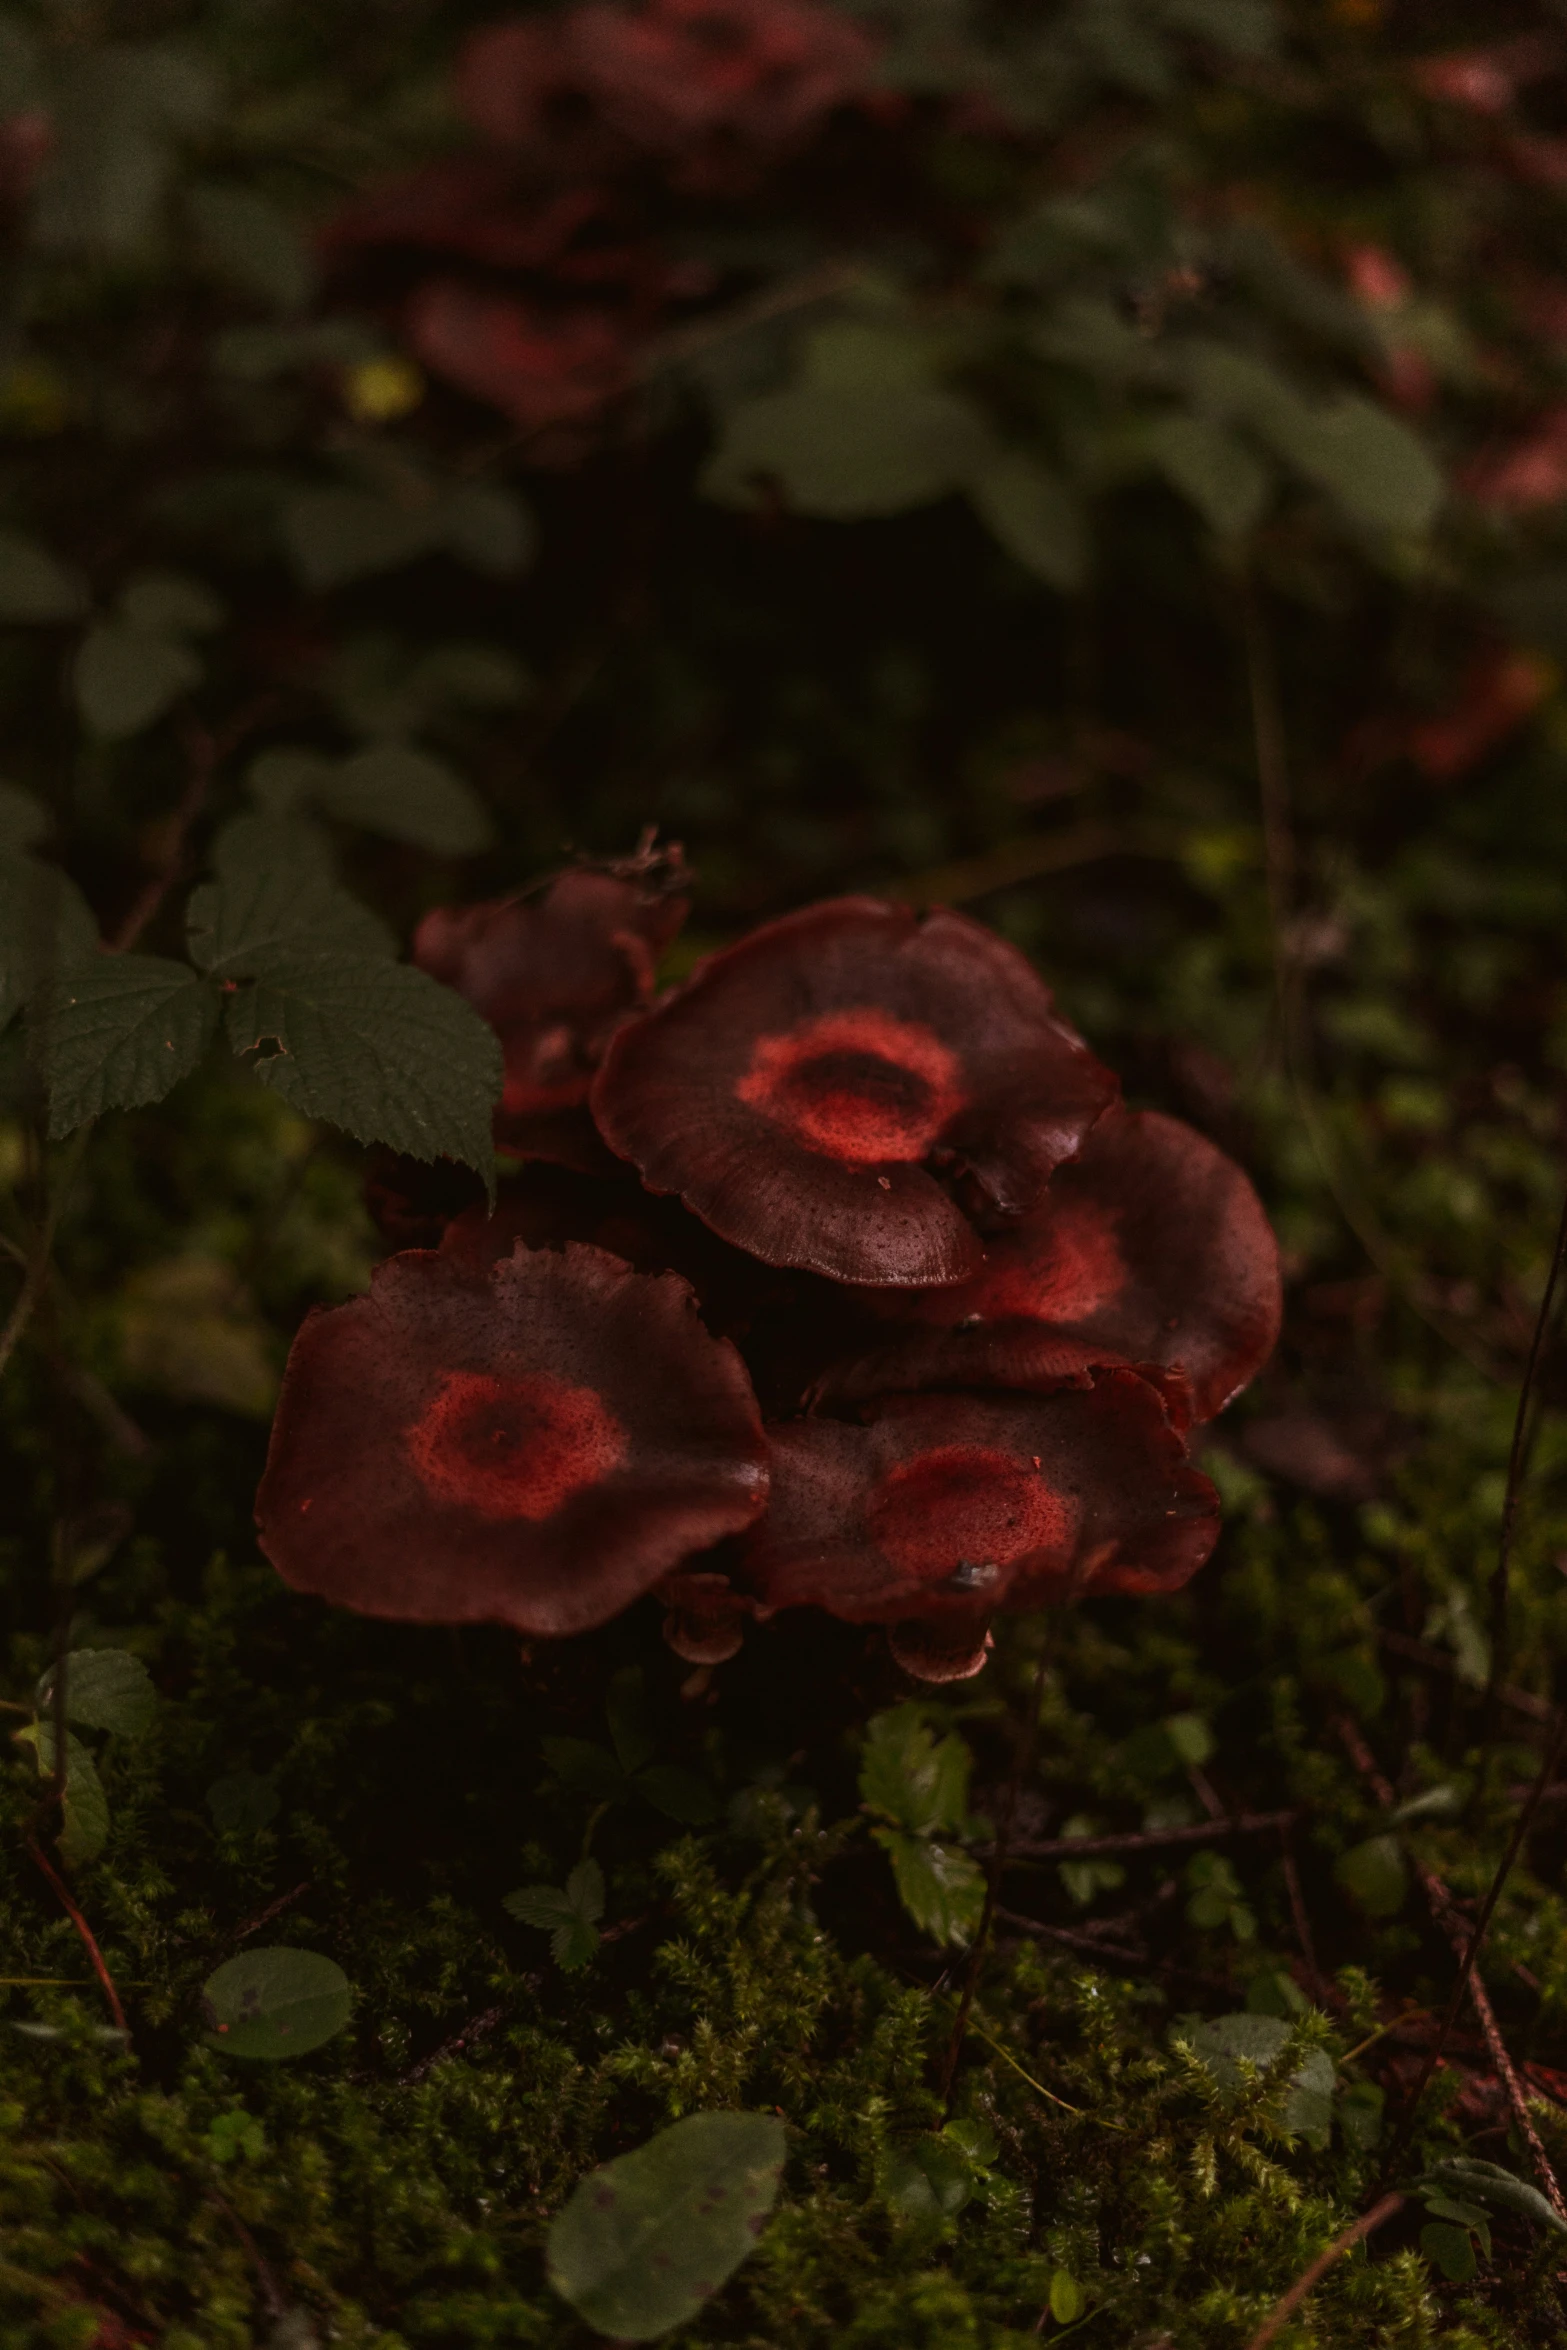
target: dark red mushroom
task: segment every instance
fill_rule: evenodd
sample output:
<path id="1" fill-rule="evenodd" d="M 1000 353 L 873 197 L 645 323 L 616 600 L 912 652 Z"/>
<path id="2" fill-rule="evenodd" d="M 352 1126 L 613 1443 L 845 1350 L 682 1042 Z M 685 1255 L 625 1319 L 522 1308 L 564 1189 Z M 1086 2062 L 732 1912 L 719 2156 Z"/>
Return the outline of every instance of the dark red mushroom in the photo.
<path id="1" fill-rule="evenodd" d="M 399 1255 L 378 1268 L 368 1295 L 308 1318 L 291 1352 L 256 1510 L 263 1550 L 289 1585 L 372 1615 L 430 1622 L 500 1621 L 535 1636 L 573 1633 L 607 1621 L 694 1553 L 750 1526 L 766 1503 L 767 1450 L 748 1377 L 735 1350 L 702 1327 L 688 1285 L 674 1276 L 645 1277 L 591 1246 L 533 1253 L 522 1247 L 495 1265 L 461 1249 Z"/>
<path id="2" fill-rule="evenodd" d="M 772 1506 L 745 1546 L 745 1579 L 765 1612 L 807 1603 L 848 1621 L 928 1628 L 898 1633 L 896 1645 L 911 1670 L 927 1655 L 943 1679 L 978 1668 L 989 1618 L 1088 1592 L 1159 1592 L 1178 1588 L 1206 1561 L 1218 1531 L 1218 1493 L 1190 1463 L 1157 1391 L 1131 1371 L 1110 1370 L 1048 1396 L 898 1395 L 875 1403 L 864 1426 L 820 1418 L 773 1427 Z"/>
<path id="3" fill-rule="evenodd" d="M 1277 1243 L 1261 1203 L 1242 1169 L 1194 1129 L 1161 1114 L 1114 1109 L 1101 1119 L 1028 1217 L 988 1243 L 985 1269 L 965 1284 L 915 1296 L 870 1292 L 872 1309 L 913 1326 L 891 1343 L 826 1375 L 817 1393 L 838 1403 L 888 1391 L 933 1388 L 1039 1389 L 1092 1366 L 1129 1365 L 1162 1372 L 1176 1415 L 1202 1421 L 1222 1411 L 1270 1356 L 1281 1324 L 1281 1291 Z"/>
<path id="4" fill-rule="evenodd" d="M 1117 1081 L 1052 1012 L 1049 992 L 1022 955 L 978 924 L 945 909 L 926 916 L 870 899 L 848 897 L 774 921 L 707 961 L 688 984 L 614 1037 L 590 1096 L 604 1138 L 659 1192 L 675 1192 L 722 1237 L 768 1263 L 810 1269 L 837 1281 L 915 1287 L 957 1283 L 979 1272 L 984 1258 L 974 1219 L 987 1226 L 1023 1215 L 1114 1096 Z"/>
<path id="5" fill-rule="evenodd" d="M 580 1112 L 601 1054 L 618 1025 L 651 999 L 657 960 L 681 927 L 688 901 L 686 872 L 678 848 L 633 859 L 616 871 L 577 869 L 559 875 L 541 900 L 506 899 L 428 913 L 415 934 L 412 959 L 426 971 L 464 996 L 490 1023 L 502 1040 L 506 1083 L 495 1121 L 496 1147 L 515 1156 L 544 1156 L 592 1169 L 598 1140 Z"/>

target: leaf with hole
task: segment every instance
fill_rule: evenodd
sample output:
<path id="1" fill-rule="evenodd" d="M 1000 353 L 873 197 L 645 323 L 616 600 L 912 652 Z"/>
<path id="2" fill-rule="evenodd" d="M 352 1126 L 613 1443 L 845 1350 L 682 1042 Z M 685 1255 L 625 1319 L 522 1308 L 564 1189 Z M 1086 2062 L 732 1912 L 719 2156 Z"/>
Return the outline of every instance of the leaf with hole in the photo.
<path id="1" fill-rule="evenodd" d="M 272 955 L 266 976 L 230 999 L 226 1031 L 237 1054 L 271 1043 L 275 1052 L 254 1064 L 256 1075 L 302 1115 L 335 1124 L 363 1143 L 378 1143 L 422 1161 L 449 1158 L 472 1167 L 492 1186 L 495 1175 L 490 1119 L 503 1082 L 501 1048 L 495 1033 L 463 999 L 416 969 L 355 954 Z"/>
<path id="2" fill-rule="evenodd" d="M 90 1649 L 70 1652 L 65 1659 L 65 1701 L 68 1720 L 90 1728 L 137 1737 L 149 1727 L 157 1711 L 158 1697 L 146 1668 L 140 1659 L 123 1649 Z M 35 1700 L 40 1715 L 51 1710 L 55 1675 L 52 1667 L 38 1682 Z"/>
<path id="3" fill-rule="evenodd" d="M 718 2112 L 689 2115 L 641 2147 L 584 2177 L 549 2231 L 545 2255 L 551 2285 L 591 2326 L 620 2341 L 647 2342 L 695 2318 L 751 2252 L 774 2204 L 786 2150 L 784 2126 L 771 2114 Z"/>
<path id="4" fill-rule="evenodd" d="M 320 1954 L 284 1946 L 247 1951 L 218 1968 L 203 1985 L 201 2003 L 209 2044 L 241 2059 L 275 2061 L 309 2053 L 337 2033 L 347 2023 L 351 2008 L 351 1989 L 340 1967 Z"/>
<path id="5" fill-rule="evenodd" d="M 159 1101 L 198 1065 L 217 1031 L 221 1006 L 216 990 L 186 965 L 156 957 L 99 955 L 64 972 L 43 999 L 33 1026 L 39 1066 L 49 1091 L 49 1138 L 59 1139 L 108 1111 L 141 1107 Z"/>

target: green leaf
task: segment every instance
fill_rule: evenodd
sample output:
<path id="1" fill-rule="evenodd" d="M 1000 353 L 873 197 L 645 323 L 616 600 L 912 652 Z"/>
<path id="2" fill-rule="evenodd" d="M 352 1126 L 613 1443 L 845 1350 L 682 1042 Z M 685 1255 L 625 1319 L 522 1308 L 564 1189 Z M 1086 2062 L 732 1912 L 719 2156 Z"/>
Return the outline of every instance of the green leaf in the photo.
<path id="1" fill-rule="evenodd" d="M 1447 492 L 1443 474 L 1412 429 L 1360 393 L 1345 393 L 1311 413 L 1308 427 L 1290 430 L 1276 438 L 1279 452 L 1327 492 L 1350 520 L 1373 530 L 1418 537 L 1430 528 Z"/>
<path id="2" fill-rule="evenodd" d="M 960 1829 L 967 1819 L 970 1756 L 966 1743 L 955 1732 L 938 1741 L 926 1724 L 923 1708 L 915 1701 L 874 1715 L 867 1727 L 858 1783 L 863 1802 L 912 1835 Z"/>
<path id="3" fill-rule="evenodd" d="M 709 2302 L 752 2250 L 775 2200 L 786 2149 L 784 2126 L 774 2116 L 751 2113 L 704 2113 L 687 2116 L 641 2148 L 585 2176 L 550 2229 L 545 2253 L 552 2286 L 592 2327 L 621 2341 L 645 2342 L 689 2321 Z"/>
<path id="4" fill-rule="evenodd" d="M 281 1801 L 272 1775 L 243 1770 L 220 1777 L 206 1791 L 206 1803 L 215 1826 L 220 1833 L 243 1835 L 256 1833 L 267 1827 L 278 1814 Z"/>
<path id="5" fill-rule="evenodd" d="M 171 43 L 86 42 L 55 50 L 54 146 L 34 194 L 33 240 L 47 250 L 83 250 L 111 257 L 136 253 L 152 236 L 175 161 L 175 139 L 201 129 L 216 113 L 219 91 L 210 64 L 194 50 Z"/>
<path id="6" fill-rule="evenodd" d="M 68 1719 L 89 1728 L 136 1736 L 149 1728 L 159 1700 L 142 1660 L 122 1649 L 74 1650 L 65 1658 L 65 1696 Z M 37 1684 L 36 1705 L 41 1715 L 51 1711 L 54 1674 L 52 1667 Z"/>
<path id="7" fill-rule="evenodd" d="M 941 1943 L 966 1944 L 977 1928 L 984 1904 L 985 1879 L 977 1864 L 957 1847 L 879 1826 L 871 1832 L 890 1858 L 901 1902 L 915 1924 Z"/>
<path id="8" fill-rule="evenodd" d="M 1242 2012 L 1194 2025 L 1188 2030 L 1193 2048 L 1222 2091 L 1233 2096 L 1243 2087 L 1242 2060 L 1263 2071 L 1277 2060 L 1290 2037 L 1291 2025 L 1276 2017 Z M 1308 2050 L 1284 2087 L 1280 2118 L 1284 2132 L 1303 2138 L 1310 2146 L 1321 2150 L 1329 2144 L 1336 2078 L 1333 2065 L 1322 2050 Z"/>
<path id="9" fill-rule="evenodd" d="M 1478 2267 L 1470 2231 L 1465 2227 L 1442 2223 L 1427 2223 L 1421 2230 L 1420 2242 L 1422 2250 L 1449 2282 L 1465 2282 L 1477 2275 Z"/>
<path id="10" fill-rule="evenodd" d="M 202 582 L 176 572 L 154 571 L 137 574 L 121 591 L 117 607 L 120 618 L 133 630 L 171 637 L 208 633 L 222 626 L 227 616 L 225 606 Z"/>
<path id="11" fill-rule="evenodd" d="M 541 1741 L 544 1758 L 558 1781 L 566 1790 L 593 1805 L 625 1798 L 632 1784 L 614 1754 L 593 1742 L 570 1737 L 549 1736 Z"/>
<path id="12" fill-rule="evenodd" d="M 1187 1768 L 1201 1768 L 1215 1753 L 1215 1738 L 1205 1717 L 1195 1713 L 1186 1713 L 1166 1718 L 1162 1727 L 1179 1764 Z"/>
<path id="13" fill-rule="evenodd" d="M 0 853 L 0 1028 L 63 966 L 74 966 L 97 948 L 99 934 L 96 921 L 76 885 L 57 867 L 24 855 Z"/>
<path id="14" fill-rule="evenodd" d="M 693 1772 L 675 1764 L 655 1764 L 636 1773 L 634 1783 L 637 1791 L 660 1812 L 682 1824 L 697 1827 L 707 1826 L 718 1817 L 722 1808 L 719 1797 L 709 1783 Z"/>
<path id="15" fill-rule="evenodd" d="M 1350 2085 L 1341 2095 L 1337 2109 L 1339 2124 L 1346 2143 L 1359 2152 L 1368 2152 L 1375 2148 L 1382 2135 L 1385 2092 L 1377 2083 L 1359 2082 Z"/>
<path id="16" fill-rule="evenodd" d="M 237 819 L 218 836 L 214 854 L 220 879 L 193 892 L 187 913 L 188 943 L 194 962 L 217 978 L 262 979 L 323 953 L 361 959 L 392 958 L 396 943 L 381 921 L 335 882 L 323 844 L 308 828 L 270 817 Z"/>
<path id="17" fill-rule="evenodd" d="M 1026 569 L 1064 595 L 1083 585 L 1088 565 L 1088 540 L 1082 502 L 1067 482 L 1022 453 L 1006 451 L 985 460 L 969 478 L 966 489 L 976 510 L 1001 545 Z"/>
<path id="18" fill-rule="evenodd" d="M 18 532 L 0 530 L 0 623 L 48 625 L 77 620 L 87 607 L 87 594 L 83 582 L 38 542 Z"/>
<path id="19" fill-rule="evenodd" d="M 1344 1852 L 1335 1863 L 1334 1875 L 1338 1884 L 1370 1918 L 1384 1918 L 1398 1914 L 1408 1894 L 1409 1870 L 1397 1837 L 1386 1833 L 1366 1840 Z"/>
<path id="20" fill-rule="evenodd" d="M 565 1972 L 576 1971 L 591 1961 L 602 1940 L 596 1926 L 605 1909 L 605 1886 L 600 1866 L 590 1858 L 580 1863 L 568 1876 L 564 1889 L 535 1884 L 503 1897 L 502 1907 L 521 1923 L 550 1932 L 552 1955 Z"/>
<path id="21" fill-rule="evenodd" d="M 52 829 L 52 817 L 44 804 L 32 793 L 5 782 L 0 782 L 0 856 L 30 849 Z"/>
<path id="22" fill-rule="evenodd" d="M 215 990 L 187 967 L 161 957 L 102 954 L 65 971 L 47 995 L 36 1028 L 41 1070 L 49 1087 L 49 1135 L 56 1140 L 109 1110 L 136 1108 L 162 1100 L 177 1082 L 196 1068 L 217 1030 L 221 1003 Z"/>
<path id="23" fill-rule="evenodd" d="M 62 1828 L 56 1842 L 63 1860 L 69 1868 L 94 1858 L 102 1851 L 109 1834 L 110 1814 L 106 1795 L 91 1752 L 73 1733 L 67 1732 L 66 1781 L 62 1803 Z M 17 1733 L 19 1741 L 34 1744 L 40 1776 L 45 1779 L 52 1777 L 56 1752 L 52 1719 L 41 1715 L 36 1723 Z"/>
<path id="24" fill-rule="evenodd" d="M 323 593 L 357 580 L 401 567 L 431 549 L 437 526 L 431 509 L 423 504 L 401 505 L 367 490 L 343 487 L 299 492 L 284 507 L 281 525 L 284 542 L 304 586 L 312 593 Z"/>
<path id="25" fill-rule="evenodd" d="M 233 286 L 284 313 L 305 309 L 315 290 L 316 275 L 310 252 L 291 217 L 278 205 L 254 188 L 208 185 L 190 190 L 185 201 L 196 242 L 217 274 Z"/>
<path id="26" fill-rule="evenodd" d="M 490 845 L 495 834 L 487 812 L 472 787 L 436 756 L 402 742 L 375 743 L 338 764 L 325 763 L 311 793 L 319 806 L 342 821 L 444 856 L 473 856 Z"/>
<path id="27" fill-rule="evenodd" d="M 1494 2207 L 1511 2210 L 1559 2233 L 1567 2233 L 1567 2228 L 1545 2196 L 1539 2190 L 1504 2167 L 1464 2155 L 1435 2163 L 1423 2179 L 1473 2197 Z"/>
<path id="28" fill-rule="evenodd" d="M 531 512 L 514 491 L 495 483 L 471 483 L 442 499 L 438 520 L 439 540 L 453 556 L 485 575 L 502 578 L 513 577 L 527 569 L 536 555 L 537 529 Z"/>
<path id="29" fill-rule="evenodd" d="M 1077 2319 L 1083 2312 L 1087 2301 L 1082 2287 L 1069 2271 L 1058 2269 L 1052 2275 L 1049 2288 L 1048 2305 L 1052 2319 L 1058 2324 L 1065 2325 Z"/>
<path id="30" fill-rule="evenodd" d="M 924 2139 L 890 2154 L 883 2172 L 882 2189 L 885 2200 L 894 2208 L 914 2217 L 951 2217 L 961 2210 L 973 2195 L 974 2179 L 972 2169 L 960 2147 L 940 2136 Z"/>
<path id="31" fill-rule="evenodd" d="M 202 1988 L 202 2006 L 209 2044 L 232 2056 L 250 2060 L 277 2060 L 299 2056 L 320 2046 L 347 2023 L 352 2005 L 348 1981 L 337 1964 L 316 1953 L 279 1946 L 247 1951 L 214 1971 Z"/>
<path id="32" fill-rule="evenodd" d="M 1239 437 L 1205 416 L 1172 414 L 1152 420 L 1143 430 L 1142 440 L 1151 461 L 1200 514 L 1219 539 L 1230 540 L 1244 536 L 1260 518 L 1268 502 L 1273 479 L 1268 468 Z"/>
<path id="33" fill-rule="evenodd" d="M 276 1053 L 253 1064 L 257 1075 L 302 1115 L 335 1124 L 357 1139 L 428 1161 L 444 1157 L 469 1165 L 493 1183 L 492 1111 L 503 1086 L 501 1048 L 495 1033 L 463 999 L 415 968 L 348 954 L 270 955 L 267 975 L 231 999 L 227 1023 L 230 1042 L 241 1053 L 275 1041 Z"/>
<path id="34" fill-rule="evenodd" d="M 105 740 L 124 739 L 145 729 L 202 679 L 202 663 L 186 644 L 170 637 L 114 621 L 93 626 L 81 643 L 72 672 L 77 706 L 88 730 Z"/>

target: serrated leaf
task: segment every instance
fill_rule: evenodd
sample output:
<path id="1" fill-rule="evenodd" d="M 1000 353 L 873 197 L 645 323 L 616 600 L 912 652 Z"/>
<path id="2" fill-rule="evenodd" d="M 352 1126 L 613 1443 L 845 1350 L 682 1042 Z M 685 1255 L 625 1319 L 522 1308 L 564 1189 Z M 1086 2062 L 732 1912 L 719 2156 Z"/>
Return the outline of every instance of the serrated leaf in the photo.
<path id="1" fill-rule="evenodd" d="M 1334 1864 L 1335 1880 L 1367 1915 L 1374 1918 L 1392 1917 L 1401 1909 L 1408 1893 L 1409 1877 L 1408 1866 L 1397 1837 L 1385 1834 L 1369 1838 L 1344 1852 Z"/>
<path id="2" fill-rule="evenodd" d="M 660 1812 L 682 1824 L 695 1827 L 708 1825 L 719 1816 L 722 1804 L 710 1784 L 692 1771 L 675 1764 L 654 1764 L 638 1772 L 634 1782 L 638 1792 Z"/>
<path id="3" fill-rule="evenodd" d="M 604 1912 L 605 1892 L 603 1874 L 596 1862 L 589 1858 L 576 1866 L 568 1877 L 564 1889 L 540 1885 L 524 1888 L 503 1898 L 503 1907 L 520 1922 L 551 1933 L 551 1953 L 563 1971 L 574 1972 L 591 1961 L 602 1940 L 596 1924 Z"/>
<path id="4" fill-rule="evenodd" d="M 393 957 L 396 942 L 378 918 L 335 882 L 321 844 L 306 830 L 273 818 L 250 818 L 229 825 L 214 846 L 220 879 L 193 892 L 187 915 L 188 943 L 194 961 L 217 978 L 262 979 L 323 953 L 369 960 Z"/>
<path id="5" fill-rule="evenodd" d="M 1241 538 L 1260 518 L 1267 505 L 1273 478 L 1267 466 L 1237 435 L 1206 416 L 1172 414 L 1152 420 L 1141 435 L 1149 458 L 1176 490 L 1192 504 L 1219 539 Z"/>
<path id="6" fill-rule="evenodd" d="M 562 1888 L 542 1885 L 535 1885 L 518 1889 L 503 1897 L 502 1907 L 518 1922 L 540 1930 L 551 1930 L 575 1922 L 578 1912 Z"/>
<path id="7" fill-rule="evenodd" d="M 552 2287 L 593 2327 L 621 2341 L 649 2341 L 696 2316 L 753 2249 L 775 2197 L 786 2151 L 784 2125 L 770 2114 L 710 2113 L 687 2116 L 644 2146 L 585 2176 L 550 2229 L 545 2253 Z"/>
<path id="8" fill-rule="evenodd" d="M 270 956 L 268 974 L 232 998 L 226 1026 L 237 1053 L 274 1041 L 276 1054 L 254 1064 L 256 1075 L 303 1115 L 333 1123 L 363 1143 L 379 1143 L 419 1160 L 454 1159 L 493 1181 L 492 1114 L 504 1082 L 501 1049 L 495 1033 L 463 999 L 413 967 L 347 954 L 288 955 Z"/>
<path id="9" fill-rule="evenodd" d="M 44 1001 L 35 1028 L 40 1067 L 49 1089 L 49 1136 L 56 1140 L 109 1110 L 138 1108 L 162 1100 L 177 1082 L 196 1067 L 216 1033 L 220 1009 L 217 992 L 184 964 L 144 955 L 101 955 L 63 971 Z"/>
<path id="10" fill-rule="evenodd" d="M 300 492 L 285 505 L 281 524 L 283 539 L 305 588 L 319 594 L 359 579 L 401 567 L 432 548 L 439 524 L 431 505 L 400 505 L 369 491 L 343 487 Z"/>
<path id="11" fill-rule="evenodd" d="M 921 1706 L 914 1702 L 880 1712 L 868 1723 L 858 1785 L 863 1801 L 911 1835 L 961 1828 L 966 1818 L 971 1757 L 963 1740 L 954 1733 L 938 1741 L 926 1724 Z"/>
<path id="12" fill-rule="evenodd" d="M 0 531 L 0 622 L 42 625 L 65 623 L 79 618 L 87 606 L 85 583 L 39 542 L 19 532 Z"/>
<path id="13" fill-rule="evenodd" d="M 58 1849 L 68 1868 L 98 1856 L 107 1841 L 110 1825 L 109 1804 L 91 1752 L 73 1733 L 67 1732 L 66 1782 L 62 1800 L 62 1827 L 57 1839 Z M 56 1752 L 52 1719 L 44 1716 L 17 1734 L 20 1741 L 34 1744 L 40 1776 L 48 1780 L 54 1772 Z"/>
<path id="14" fill-rule="evenodd" d="M 149 634 L 174 637 L 207 633 L 222 626 L 227 616 L 223 603 L 201 582 L 178 572 L 152 571 L 136 575 L 123 589 L 118 600 L 118 615 L 129 628 Z"/>
<path id="15" fill-rule="evenodd" d="M 1026 569 L 1064 595 L 1082 586 L 1088 566 L 1088 538 L 1082 502 L 1067 482 L 1021 452 L 1002 451 L 986 461 L 967 482 L 969 498 L 997 541 Z"/>
<path id="16" fill-rule="evenodd" d="M 173 638 L 115 621 L 102 623 L 89 630 L 78 651 L 73 670 L 73 685 L 78 708 L 87 729 L 106 741 L 127 738 L 151 725 L 202 679 L 202 663 L 187 645 Z"/>
<path id="17" fill-rule="evenodd" d="M 21 854 L 0 854 L 0 1028 L 59 968 L 73 966 L 91 953 L 98 943 L 98 925 L 76 885 L 57 867 Z"/>
<path id="18" fill-rule="evenodd" d="M 482 851 L 493 841 L 493 827 L 478 794 L 447 764 L 429 753 L 403 742 L 372 744 L 338 764 L 327 765 L 312 789 L 315 802 L 340 820 L 439 855 L 468 856 Z"/>
<path id="19" fill-rule="evenodd" d="M 49 812 L 34 794 L 8 783 L 0 782 L 0 855 L 12 854 L 32 847 L 50 831 L 52 820 Z"/>
<path id="20" fill-rule="evenodd" d="M 279 1946 L 248 1951 L 213 1972 L 202 1988 L 202 2007 L 209 2043 L 238 2058 L 273 2061 L 302 2055 L 322 2045 L 348 2022 L 352 2002 L 348 1980 L 336 1963 L 316 1953 Z"/>
<path id="21" fill-rule="evenodd" d="M 939 1942 L 962 1945 L 972 1939 L 982 1913 L 986 1881 L 977 1864 L 956 1846 L 878 1826 L 871 1832 L 890 1858 L 900 1899 L 914 1923 Z"/>
<path id="22" fill-rule="evenodd" d="M 65 1699 L 68 1718 L 87 1727 L 136 1737 L 148 1728 L 157 1711 L 158 1697 L 144 1663 L 129 1652 L 118 1648 L 69 1652 L 65 1660 Z M 52 1667 L 38 1682 L 35 1703 L 40 1714 L 48 1714 L 52 1705 L 54 1674 Z"/>

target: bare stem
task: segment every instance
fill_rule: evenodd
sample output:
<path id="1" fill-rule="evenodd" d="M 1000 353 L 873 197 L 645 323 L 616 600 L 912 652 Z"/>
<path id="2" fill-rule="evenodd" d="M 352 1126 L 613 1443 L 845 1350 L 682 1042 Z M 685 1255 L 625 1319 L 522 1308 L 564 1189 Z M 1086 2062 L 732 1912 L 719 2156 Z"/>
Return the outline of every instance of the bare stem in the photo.
<path id="1" fill-rule="evenodd" d="M 90 1927 L 67 1887 L 36 1841 L 30 1840 L 26 1848 L 60 1901 L 85 1948 L 94 1971 L 104 1992 L 115 2026 L 128 2037 L 128 2027 L 118 1992 Z"/>

